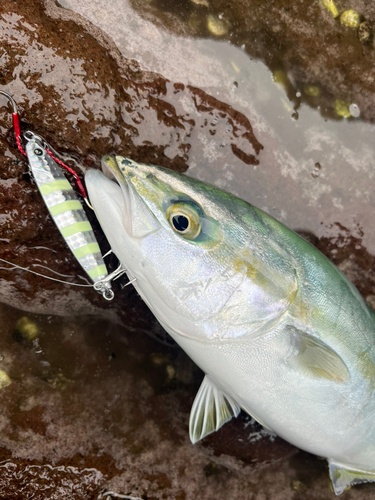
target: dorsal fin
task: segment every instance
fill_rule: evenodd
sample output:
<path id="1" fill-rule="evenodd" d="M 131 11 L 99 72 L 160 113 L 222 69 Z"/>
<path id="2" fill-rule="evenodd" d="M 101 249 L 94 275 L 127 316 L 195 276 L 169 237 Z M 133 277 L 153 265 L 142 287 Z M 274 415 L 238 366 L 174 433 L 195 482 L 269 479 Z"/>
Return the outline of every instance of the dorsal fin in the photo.
<path id="1" fill-rule="evenodd" d="M 346 466 L 338 464 L 334 462 L 329 461 L 329 473 L 333 488 L 336 495 L 340 495 L 341 494 L 348 489 L 353 485 L 363 483 L 371 482 L 375 482 L 375 472 L 368 471 L 368 472 L 360 470 L 346 468 Z"/>
<path id="2" fill-rule="evenodd" d="M 196 396 L 190 413 L 189 428 L 190 439 L 193 444 L 209 434 L 217 430 L 234 416 L 237 417 L 240 412 L 240 408 L 234 400 L 218 389 L 212 380 L 206 375 L 202 383 Z"/>
<path id="3" fill-rule="evenodd" d="M 325 343 L 309 334 L 290 326 L 289 330 L 291 333 L 295 350 L 292 356 L 288 359 L 288 363 L 299 371 L 303 373 L 307 376 L 318 378 L 323 378 L 337 382 L 346 382 L 350 377 L 349 372 L 344 362 L 338 354 Z"/>

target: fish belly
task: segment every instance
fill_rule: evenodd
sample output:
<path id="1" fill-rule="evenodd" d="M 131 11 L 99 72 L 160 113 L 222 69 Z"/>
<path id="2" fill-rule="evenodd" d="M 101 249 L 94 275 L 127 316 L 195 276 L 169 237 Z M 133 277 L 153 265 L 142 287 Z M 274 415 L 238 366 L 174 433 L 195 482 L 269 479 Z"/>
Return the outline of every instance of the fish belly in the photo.
<path id="1" fill-rule="evenodd" d="M 184 350 L 217 385 L 222 391 L 232 397 L 243 409 L 263 423 L 281 437 L 298 447 L 312 453 L 351 467 L 369 471 L 375 471 L 375 399 L 368 387 L 368 383 L 357 373 L 351 376 L 349 381 L 342 383 L 307 377 L 294 370 L 287 361 L 290 354 L 290 346 L 287 333 L 280 329 L 254 341 L 248 340 L 237 342 L 201 342 L 170 333 Z"/>

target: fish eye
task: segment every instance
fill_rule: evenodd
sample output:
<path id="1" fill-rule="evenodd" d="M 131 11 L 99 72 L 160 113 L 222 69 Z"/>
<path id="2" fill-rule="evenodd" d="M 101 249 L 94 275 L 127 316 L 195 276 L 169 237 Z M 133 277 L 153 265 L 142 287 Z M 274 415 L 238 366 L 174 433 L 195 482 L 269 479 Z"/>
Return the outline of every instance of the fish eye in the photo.
<path id="1" fill-rule="evenodd" d="M 43 155 L 43 150 L 39 148 L 35 148 L 34 153 L 36 154 L 34 155 L 41 156 Z"/>
<path id="2" fill-rule="evenodd" d="M 183 215 L 176 214 L 178 215 L 173 215 L 171 219 L 171 222 L 175 230 L 179 232 L 184 232 L 187 228 L 188 230 L 189 223 L 189 219 Z"/>
<path id="3" fill-rule="evenodd" d="M 197 210 L 191 204 L 179 202 L 168 207 L 166 215 L 169 222 L 173 230 L 186 239 L 193 240 L 201 233 L 201 217 Z"/>

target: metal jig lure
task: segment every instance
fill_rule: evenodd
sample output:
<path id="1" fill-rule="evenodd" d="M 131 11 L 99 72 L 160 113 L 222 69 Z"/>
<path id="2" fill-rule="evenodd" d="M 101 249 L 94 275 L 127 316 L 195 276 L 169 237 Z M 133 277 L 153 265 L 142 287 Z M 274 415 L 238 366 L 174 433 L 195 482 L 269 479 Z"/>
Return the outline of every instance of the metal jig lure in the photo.
<path id="1" fill-rule="evenodd" d="M 107 300 L 113 300 L 114 294 L 110 282 L 125 273 L 125 269 L 121 265 L 113 272 L 109 274 L 91 225 L 80 201 L 58 164 L 64 167 L 74 175 L 80 192 L 86 203 L 91 208 L 84 186 L 76 173 L 51 153 L 51 147 L 39 136 L 30 131 L 24 132 L 24 137 L 27 141 L 26 152 L 21 147 L 21 131 L 16 104 L 12 97 L 4 91 L 0 90 L 0 94 L 4 95 L 10 102 L 13 108 L 13 121 L 18 148 L 20 152 L 28 158 L 29 168 L 52 218 L 69 248 L 93 283 L 93 288 Z"/>

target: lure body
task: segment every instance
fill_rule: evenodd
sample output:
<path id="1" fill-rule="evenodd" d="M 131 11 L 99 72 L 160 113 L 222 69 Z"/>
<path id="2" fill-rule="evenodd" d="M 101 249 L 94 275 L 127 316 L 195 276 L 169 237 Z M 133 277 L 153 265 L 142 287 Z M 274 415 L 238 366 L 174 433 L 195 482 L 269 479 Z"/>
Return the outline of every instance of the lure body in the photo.
<path id="1" fill-rule="evenodd" d="M 51 216 L 68 246 L 82 267 L 94 284 L 103 280 L 109 275 L 91 225 L 82 206 L 71 185 L 66 178 L 61 169 L 37 140 L 32 138 L 27 142 L 26 151 L 31 172 Z"/>
<path id="2" fill-rule="evenodd" d="M 267 214 L 230 194 L 186 176 L 154 166 L 138 164 L 122 157 L 105 157 L 103 164 L 117 180 L 117 184 L 97 170 L 86 173 L 86 183 L 94 209 L 114 252 L 128 271 L 129 278 L 136 279 L 134 286 L 162 325 L 206 374 L 193 405 L 190 418 L 190 438 L 195 442 L 217 429 L 242 409 L 264 425 L 295 445 L 328 460 L 330 476 L 337 495 L 356 482 L 375 481 L 375 327 L 374 316 L 356 289 L 340 271 L 313 246 Z"/>

